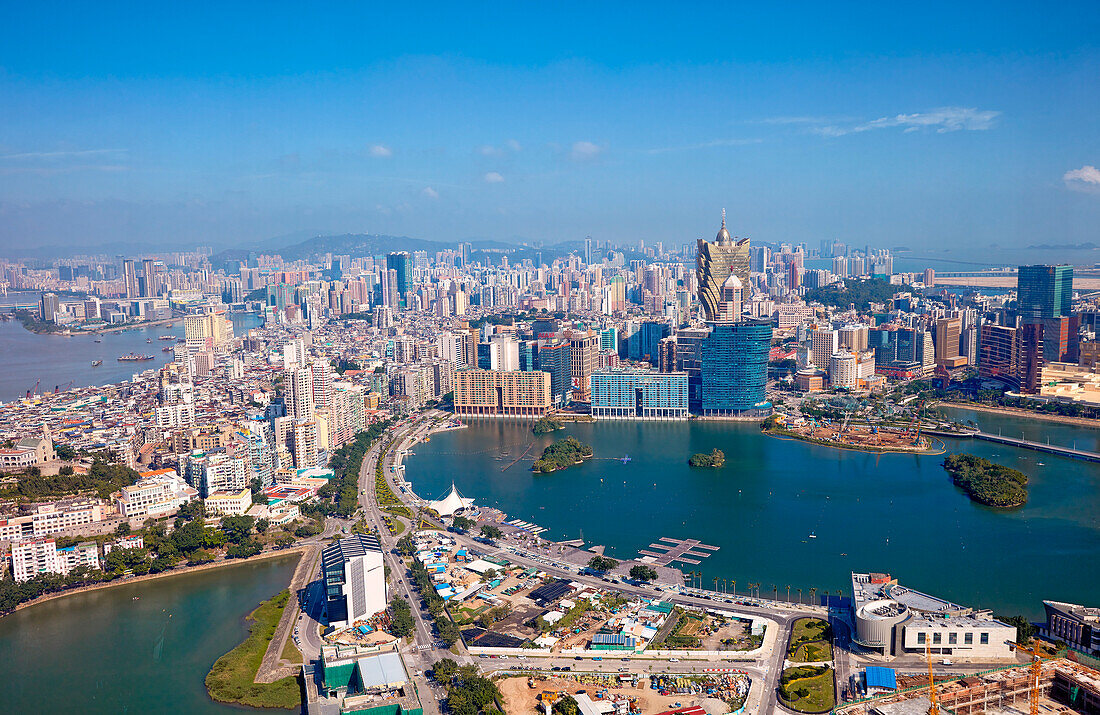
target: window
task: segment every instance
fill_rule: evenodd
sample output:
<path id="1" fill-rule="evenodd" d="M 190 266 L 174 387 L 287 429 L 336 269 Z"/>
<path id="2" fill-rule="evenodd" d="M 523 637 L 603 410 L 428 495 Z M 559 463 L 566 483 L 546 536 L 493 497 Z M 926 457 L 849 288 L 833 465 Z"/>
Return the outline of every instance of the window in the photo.
<path id="1" fill-rule="evenodd" d="M 948 639 L 948 643 L 952 645 L 957 644 L 957 633 L 953 632 L 951 632 Z"/>
<path id="2" fill-rule="evenodd" d="M 964 635 L 964 644 L 969 645 L 973 644 L 973 632 L 965 632 Z"/>
<path id="3" fill-rule="evenodd" d="M 926 640 L 926 634 L 923 632 L 918 632 L 917 637 L 917 643 L 920 644 L 925 644 Z"/>
<path id="4" fill-rule="evenodd" d="M 989 632 L 982 632 L 980 635 L 980 645 L 989 645 Z"/>
<path id="5" fill-rule="evenodd" d="M 937 632 L 933 634 L 933 638 L 932 643 L 935 644 L 940 644 L 942 639 L 942 634 Z"/>

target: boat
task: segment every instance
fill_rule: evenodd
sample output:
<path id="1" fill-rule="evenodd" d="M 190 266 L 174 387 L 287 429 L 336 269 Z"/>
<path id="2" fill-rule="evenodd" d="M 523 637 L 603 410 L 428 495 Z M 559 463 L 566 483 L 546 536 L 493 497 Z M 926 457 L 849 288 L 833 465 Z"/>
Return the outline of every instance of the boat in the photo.
<path id="1" fill-rule="evenodd" d="M 177 339 L 177 335 L 163 335 L 158 337 L 158 340 L 166 341 L 169 340 L 173 340 Z"/>
<path id="2" fill-rule="evenodd" d="M 120 356 L 116 359 L 121 362 L 128 362 L 147 361 L 155 358 L 151 355 L 141 355 L 134 353 Z"/>
<path id="3" fill-rule="evenodd" d="M 101 339 L 97 338 L 93 341 L 96 343 L 101 343 L 102 341 Z"/>
<path id="4" fill-rule="evenodd" d="M 170 346 L 168 347 L 163 347 L 162 350 L 164 352 L 172 352 L 174 348 Z"/>
<path id="5" fill-rule="evenodd" d="M 813 532 L 811 532 L 808 538 L 812 539 L 816 539 L 817 537 L 815 533 Z"/>
<path id="6" fill-rule="evenodd" d="M 101 360 L 95 360 L 91 362 L 91 366 L 93 367 L 97 367 L 102 365 L 103 361 Z"/>
<path id="7" fill-rule="evenodd" d="M 152 339 L 148 339 L 148 337 L 146 341 L 148 343 L 152 343 Z"/>

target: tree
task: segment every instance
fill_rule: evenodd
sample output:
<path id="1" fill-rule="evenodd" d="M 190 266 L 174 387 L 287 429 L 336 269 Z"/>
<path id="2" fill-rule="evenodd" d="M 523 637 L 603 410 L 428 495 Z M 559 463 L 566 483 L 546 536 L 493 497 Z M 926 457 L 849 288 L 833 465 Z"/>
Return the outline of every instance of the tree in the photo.
<path id="1" fill-rule="evenodd" d="M 553 704 L 552 712 L 556 715 L 579 715 L 580 712 L 578 702 L 570 695 L 566 695 Z"/>
<path id="2" fill-rule="evenodd" d="M 480 533 L 482 537 L 495 540 L 503 537 L 503 532 L 498 527 L 490 525 L 481 526 Z"/>
<path id="3" fill-rule="evenodd" d="M 617 561 L 608 557 L 598 555 L 591 558 L 587 564 L 588 568 L 596 572 L 605 573 L 614 569 L 620 564 Z"/>
<path id="4" fill-rule="evenodd" d="M 456 516 L 453 520 L 453 527 L 459 531 L 466 532 L 475 526 L 475 522 L 468 518 L 461 516 Z"/>
<path id="5" fill-rule="evenodd" d="M 480 580 L 483 583 L 487 583 L 498 577 L 498 573 L 495 569 L 489 568 L 481 575 Z"/>
<path id="6" fill-rule="evenodd" d="M 276 538 L 275 543 L 275 547 L 279 549 L 284 549 L 289 547 L 293 545 L 295 540 L 292 536 L 288 535 L 283 535 Z"/>
<path id="7" fill-rule="evenodd" d="M 223 517 L 220 523 L 220 527 L 230 542 L 238 544 L 248 538 L 256 520 L 252 517 L 241 515 L 232 515 Z"/>
<path id="8" fill-rule="evenodd" d="M 449 658 L 444 658 L 435 663 L 432 670 L 432 678 L 438 683 L 444 685 L 448 685 L 456 673 L 458 668 L 457 662 Z"/>
<path id="9" fill-rule="evenodd" d="M 251 539 L 246 539 L 238 543 L 231 544 L 226 551 L 227 558 L 247 558 L 259 554 L 262 549 L 260 542 Z"/>
<path id="10" fill-rule="evenodd" d="M 213 553 L 203 549 L 198 549 L 190 554 L 188 558 L 188 563 L 192 565 L 197 565 L 212 562 L 215 557 Z"/>
<path id="11" fill-rule="evenodd" d="M 458 628 L 444 613 L 435 618 L 435 624 L 438 631 L 440 639 L 448 649 L 457 642 L 460 636 Z"/>
<path id="12" fill-rule="evenodd" d="M 657 579 L 657 573 L 651 566 L 639 564 L 632 567 L 629 573 L 630 577 L 635 580 L 648 582 Z"/>
<path id="13" fill-rule="evenodd" d="M 126 536 L 130 534 L 131 530 L 130 525 L 128 521 L 121 521 L 114 532 L 120 536 Z"/>
<path id="14" fill-rule="evenodd" d="M 261 518 L 256 521 L 255 526 L 257 533 L 262 534 L 266 533 L 270 525 L 270 521 L 266 518 Z"/>
<path id="15" fill-rule="evenodd" d="M 412 634 L 415 624 L 409 604 L 404 600 L 400 598 L 393 598 L 389 604 L 391 612 L 391 624 L 389 630 L 390 634 L 398 638 L 407 637 Z"/>
<path id="16" fill-rule="evenodd" d="M 1017 642 L 1024 644 L 1029 643 L 1036 631 L 1035 626 L 1021 615 L 1016 615 L 1009 617 L 1000 619 L 1006 624 L 1015 626 L 1017 630 Z"/>

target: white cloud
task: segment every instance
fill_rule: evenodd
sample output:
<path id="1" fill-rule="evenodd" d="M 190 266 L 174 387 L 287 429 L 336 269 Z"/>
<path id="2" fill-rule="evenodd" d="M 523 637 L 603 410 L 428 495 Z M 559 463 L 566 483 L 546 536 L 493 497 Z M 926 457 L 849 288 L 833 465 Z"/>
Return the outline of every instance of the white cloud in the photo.
<path id="1" fill-rule="evenodd" d="M 722 147 L 743 146 L 758 144 L 763 140 L 756 138 L 751 139 L 719 139 L 701 143 L 686 145 L 654 148 L 647 150 L 647 154 L 658 154 L 670 152 L 691 150 Z"/>
<path id="2" fill-rule="evenodd" d="M 515 139 L 508 139 L 505 143 L 508 149 L 514 152 L 519 152 L 522 148 L 521 144 Z"/>
<path id="3" fill-rule="evenodd" d="M 431 199 L 439 199 L 439 192 L 429 186 L 424 188 L 421 192 L 422 196 Z"/>
<path id="4" fill-rule="evenodd" d="M 570 156 L 574 161 L 587 161 L 595 159 L 603 152 L 603 148 L 589 141 L 577 141 L 572 146 Z"/>
<path id="5" fill-rule="evenodd" d="M 94 150 L 56 151 L 40 152 L 27 152 L 12 154 L 0 155 L 0 159 L 9 160 L 52 160 L 78 158 L 85 158 L 106 155 L 125 153 L 127 150 L 119 149 L 96 149 Z"/>
<path id="6" fill-rule="evenodd" d="M 990 129 L 1001 112 L 960 107 L 944 107 L 921 113 L 900 114 L 890 117 L 883 117 L 866 122 L 846 126 L 832 125 L 816 128 L 812 131 L 825 136 L 834 137 L 880 129 L 893 128 L 901 128 L 905 133 L 926 130 L 932 130 L 939 134 L 963 130 L 978 131 Z"/>
<path id="7" fill-rule="evenodd" d="M 500 183 L 504 182 L 504 177 L 500 173 L 496 172 L 489 172 L 485 174 L 483 178 L 486 183 Z"/>
<path id="8" fill-rule="evenodd" d="M 484 156 L 499 156 L 504 153 L 502 149 L 491 145 L 483 145 L 477 148 L 478 153 Z"/>
<path id="9" fill-rule="evenodd" d="M 392 156 L 393 152 L 391 148 L 385 145 L 379 144 L 369 146 L 369 152 L 370 156 L 378 158 L 387 158 Z"/>
<path id="10" fill-rule="evenodd" d="M 1062 178 L 1070 187 L 1089 188 L 1100 188 L 1100 170 L 1091 165 L 1085 165 L 1081 167 L 1083 168 L 1067 171 Z"/>

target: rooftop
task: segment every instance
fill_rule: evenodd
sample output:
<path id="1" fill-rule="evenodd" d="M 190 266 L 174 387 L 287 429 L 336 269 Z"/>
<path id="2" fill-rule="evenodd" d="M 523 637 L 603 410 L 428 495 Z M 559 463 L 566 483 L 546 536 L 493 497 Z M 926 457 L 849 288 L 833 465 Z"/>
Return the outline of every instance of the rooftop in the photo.
<path id="1" fill-rule="evenodd" d="M 352 534 L 337 541 L 322 551 L 322 563 L 326 566 L 333 563 L 345 562 L 353 558 L 365 555 L 369 552 L 382 552 L 381 546 L 377 538 L 371 535 L 357 534 Z"/>

